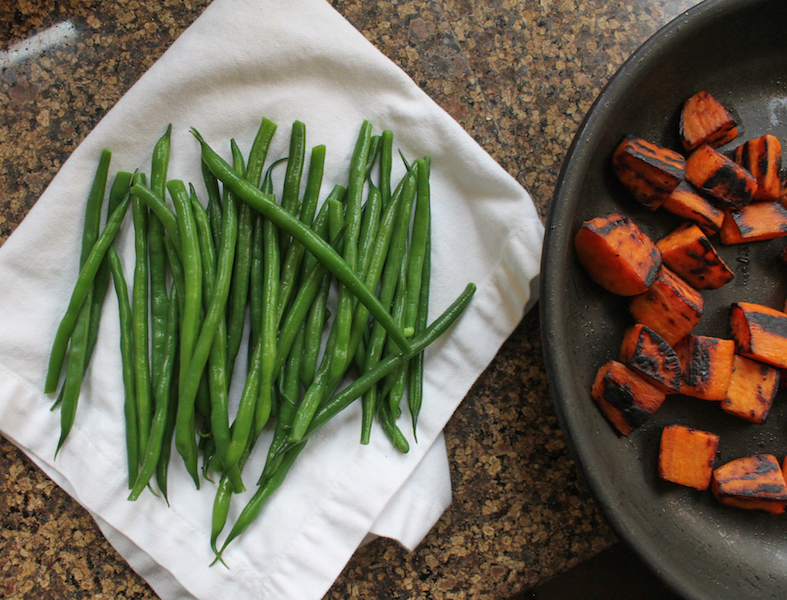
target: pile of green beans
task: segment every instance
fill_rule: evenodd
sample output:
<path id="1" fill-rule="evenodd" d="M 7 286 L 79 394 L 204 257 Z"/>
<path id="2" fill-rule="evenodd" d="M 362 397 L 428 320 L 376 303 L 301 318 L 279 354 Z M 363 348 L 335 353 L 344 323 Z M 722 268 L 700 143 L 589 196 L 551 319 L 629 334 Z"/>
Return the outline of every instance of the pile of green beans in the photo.
<path id="1" fill-rule="evenodd" d="M 263 118 L 247 156 L 232 139 L 227 162 L 193 129 L 201 150 L 202 183 L 208 201 L 204 204 L 193 184 L 168 177 L 171 125 L 153 147 L 149 171 L 118 171 L 109 190 L 104 227 L 100 224 L 112 153 L 103 151 L 87 202 L 78 278 L 52 347 L 45 387 L 47 395 L 61 389 L 53 407 L 61 409 L 60 451 L 74 423 L 80 390 L 98 334 L 98 323 L 111 277 L 119 306 L 129 500 L 137 500 L 146 488 L 168 500 L 167 479 L 173 445 L 196 487 L 218 477 L 209 542 L 219 562 L 227 546 L 255 520 L 266 500 L 276 491 L 312 433 L 356 400 L 363 404 L 359 443 L 369 444 L 375 420 L 396 449 L 407 453 L 410 444 L 400 425 L 405 395 L 414 442 L 422 399 L 424 349 L 448 329 L 468 305 L 476 287 L 472 283 L 431 325 L 428 318 L 431 238 L 430 157 L 405 162 L 406 173 L 392 189 L 393 133 L 387 130 L 376 136 L 367 120 L 360 127 L 344 185 L 335 185 L 320 203 L 326 148 L 315 145 L 306 161 L 306 126 L 298 120 L 292 124 L 288 156 L 266 163 L 277 125 Z M 256 491 L 220 544 L 234 496 L 246 490 L 244 467 L 265 427 L 274 430 L 262 473 L 256 474 Z M 114 240 L 130 207 L 134 237 L 133 281 L 129 287 Z M 237 411 L 230 415 L 228 390 L 239 373 L 245 373 Z M 280 197 L 276 198 L 274 180 L 279 163 L 286 163 Z M 247 327 L 249 352 L 239 353 Z"/>

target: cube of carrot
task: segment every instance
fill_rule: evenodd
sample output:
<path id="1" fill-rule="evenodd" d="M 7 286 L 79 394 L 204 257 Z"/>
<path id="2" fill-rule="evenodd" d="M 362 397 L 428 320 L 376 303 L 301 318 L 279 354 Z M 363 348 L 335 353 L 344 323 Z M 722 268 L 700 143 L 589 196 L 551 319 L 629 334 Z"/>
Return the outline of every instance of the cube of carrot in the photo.
<path id="1" fill-rule="evenodd" d="M 657 247 L 661 250 L 663 263 L 680 276 L 696 289 L 716 289 L 730 282 L 734 277 L 734 273 L 723 260 L 699 226 L 693 223 L 685 223 L 657 242 Z"/>
<path id="2" fill-rule="evenodd" d="M 619 354 L 618 360 L 638 372 L 659 389 L 666 394 L 679 392 L 681 376 L 680 363 L 674 349 L 665 342 L 661 336 L 648 327 L 641 324 L 636 324 L 625 331 Z"/>
<path id="3" fill-rule="evenodd" d="M 710 484 L 713 472 L 713 464 L 719 442 L 719 436 L 709 432 L 698 430 L 678 424 L 674 424 L 665 427 L 662 431 L 659 453 L 659 476 L 664 480 L 700 490 L 707 490 Z"/>
<path id="4" fill-rule="evenodd" d="M 780 198 L 781 186 L 780 174 L 781 166 L 782 150 L 780 140 L 771 134 L 766 134 L 742 144 L 735 149 L 734 156 L 735 161 L 750 172 L 756 180 L 758 185 L 757 190 L 753 196 L 754 200 L 776 200 Z"/>
<path id="5" fill-rule="evenodd" d="M 661 405 L 666 395 L 627 366 L 616 360 L 609 360 L 598 371 L 591 390 L 591 396 L 604 415 L 621 435 L 628 436 L 636 429 L 645 423 Z"/>
<path id="6" fill-rule="evenodd" d="M 733 360 L 733 369 L 725 400 L 721 404 L 722 409 L 729 413 L 754 423 L 760 424 L 765 422 L 778 390 L 780 382 L 780 371 L 772 367 L 736 354 Z"/>
<path id="7" fill-rule="evenodd" d="M 692 96 L 685 101 L 681 112 L 679 127 L 679 132 L 684 150 L 690 151 L 705 143 L 716 148 L 734 139 L 737 135 L 737 126 L 734 119 L 723 105 L 707 92 L 703 90 Z"/>
<path id="8" fill-rule="evenodd" d="M 768 454 L 759 454 L 733 460 L 714 470 L 711 485 L 712 492 L 718 501 L 725 505 L 752 510 L 762 510 L 774 514 L 782 514 L 787 506 L 787 487 L 781 467 L 775 456 Z"/>
<path id="9" fill-rule="evenodd" d="M 643 292 L 650 287 L 656 278 L 662 262 L 660 252 L 653 241 L 629 217 L 616 213 L 610 213 L 585 222 L 575 236 L 575 247 L 579 261 L 594 281 L 609 291 L 624 296 L 632 296 Z"/>
<path id="10" fill-rule="evenodd" d="M 652 286 L 645 292 L 631 299 L 629 305 L 630 312 L 636 321 L 649 327 L 661 336 L 670 346 L 674 346 L 678 341 L 690 332 L 699 321 L 704 309 L 704 300 L 700 292 L 691 286 L 669 269 L 663 266 Z"/>
<path id="11" fill-rule="evenodd" d="M 751 358 L 778 368 L 787 368 L 787 314 L 760 304 L 745 302 L 732 303 L 730 320 L 731 324 L 731 337 L 735 342 L 736 352 L 746 357 Z"/>
<path id="12" fill-rule="evenodd" d="M 767 202 L 758 202 L 736 209 L 729 208 L 724 210 L 724 219 L 722 227 L 719 233 L 721 242 L 726 245 L 773 239 L 787 236 L 787 208 L 779 201 L 771 201 Z"/>
<path id="13" fill-rule="evenodd" d="M 674 346 L 675 351 L 680 361 L 682 373 L 680 392 L 685 395 L 707 400 L 720 401 L 725 399 L 731 378 L 735 351 L 735 344 L 732 340 L 700 335 L 688 335 Z"/>
<path id="14" fill-rule="evenodd" d="M 612 162 L 613 170 L 618 178 L 642 205 L 651 210 L 657 209 L 685 177 L 685 158 L 677 152 L 634 136 L 628 136 L 623 139 L 614 152 Z"/>
<path id="15" fill-rule="evenodd" d="M 724 213 L 707 199 L 699 194 L 688 182 L 682 181 L 664 201 L 661 206 L 665 210 L 677 216 L 695 223 L 708 235 L 712 235 L 721 229 L 724 218 Z"/>
<path id="16" fill-rule="evenodd" d="M 750 203 L 757 188 L 757 182 L 748 171 L 705 143 L 696 149 L 686 159 L 686 180 L 703 192 L 708 194 L 725 205 L 737 208 L 742 207 Z"/>

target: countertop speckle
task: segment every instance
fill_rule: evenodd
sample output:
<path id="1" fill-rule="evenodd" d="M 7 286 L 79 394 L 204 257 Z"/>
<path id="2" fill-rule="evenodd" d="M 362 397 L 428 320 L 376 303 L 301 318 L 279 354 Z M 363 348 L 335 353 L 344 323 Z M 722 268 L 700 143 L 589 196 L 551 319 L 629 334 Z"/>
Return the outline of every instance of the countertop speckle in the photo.
<path id="1" fill-rule="evenodd" d="M 530 310 L 469 393 L 445 429 L 453 484 L 453 504 L 412 554 L 390 540 L 378 539 L 359 549 L 325 598 L 359 598 L 506 599 L 608 548 L 615 540 L 572 462 L 552 406 L 541 351 L 538 310 Z M 479 144 L 531 193 L 541 217 L 545 218 L 562 161 L 581 120 L 608 79 L 644 40 L 698 0 L 392 0 L 383 1 L 333 0 L 332 5 L 464 127 Z M 21 0 L 0 5 L 0 49 L 5 50 L 54 25 L 69 23 L 76 33 L 67 42 L 22 61 L 0 65 L 0 244 L 13 232 L 70 154 L 95 125 L 209 3 L 205 0 Z M 0 438 L 0 596 L 14 599 L 113 598 L 156 599 L 156 595 L 105 540 L 92 518 L 9 442 Z"/>

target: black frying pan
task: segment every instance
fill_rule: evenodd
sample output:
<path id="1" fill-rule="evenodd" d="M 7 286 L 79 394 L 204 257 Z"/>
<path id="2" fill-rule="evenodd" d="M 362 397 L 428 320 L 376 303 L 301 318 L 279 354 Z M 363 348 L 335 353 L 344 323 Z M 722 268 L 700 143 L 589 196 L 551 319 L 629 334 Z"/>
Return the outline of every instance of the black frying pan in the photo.
<path id="1" fill-rule="evenodd" d="M 630 133 L 678 150 L 678 118 L 681 102 L 699 90 L 707 90 L 731 110 L 739 122 L 739 138 L 721 151 L 770 131 L 787 147 L 787 0 L 707 0 L 670 23 L 633 54 L 605 88 L 582 123 L 566 158 L 549 214 L 542 266 L 540 308 L 547 369 L 556 410 L 572 451 L 588 483 L 613 528 L 670 587 L 687 598 L 709 600 L 787 598 L 787 514 L 778 516 L 720 506 L 710 494 L 661 481 L 656 473 L 659 436 L 665 424 L 680 423 L 720 434 L 718 464 L 749 454 L 768 452 L 781 459 L 787 452 L 787 392 L 780 392 L 766 424 L 753 425 L 726 414 L 717 403 L 671 395 L 649 422 L 627 438 L 617 435 L 589 398 L 597 367 L 617 353 L 624 329 L 631 324 L 625 301 L 601 289 L 584 273 L 573 252 L 573 236 L 583 221 L 612 210 L 626 213 L 656 240 L 670 231 L 680 222 L 665 212 L 644 210 L 616 180 L 610 169 L 610 155 L 623 136 Z M 778 259 L 787 239 L 725 247 L 712 238 L 735 274 L 735 280 L 719 290 L 704 292 L 706 309 L 695 333 L 729 337 L 729 304 L 744 299 L 782 309 L 787 295 L 787 267 Z"/>

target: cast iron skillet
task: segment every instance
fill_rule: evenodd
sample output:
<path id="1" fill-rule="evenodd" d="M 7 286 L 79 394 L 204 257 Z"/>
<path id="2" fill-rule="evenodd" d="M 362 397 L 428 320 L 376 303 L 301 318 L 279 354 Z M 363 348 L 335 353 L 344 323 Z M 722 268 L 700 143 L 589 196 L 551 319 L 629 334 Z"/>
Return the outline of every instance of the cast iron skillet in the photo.
<path id="1" fill-rule="evenodd" d="M 589 398 L 596 369 L 616 354 L 625 329 L 631 322 L 625 301 L 599 288 L 582 270 L 573 251 L 573 236 L 583 221 L 610 211 L 625 212 L 656 240 L 670 231 L 680 222 L 667 213 L 645 211 L 619 184 L 610 170 L 610 155 L 623 136 L 630 133 L 678 150 L 678 113 L 683 100 L 701 90 L 708 90 L 738 117 L 739 143 L 770 131 L 787 146 L 787 0 L 707 0 L 671 22 L 633 54 L 601 93 L 578 131 L 564 163 L 548 219 L 542 266 L 540 310 L 546 362 L 555 407 L 572 452 L 601 509 L 619 536 L 677 593 L 689 599 L 726 600 L 787 598 L 787 517 L 720 506 L 711 495 L 661 481 L 656 473 L 659 435 L 665 424 L 680 423 L 717 433 L 721 437 L 717 465 L 744 455 L 767 452 L 782 458 L 787 454 L 787 392 L 780 392 L 766 425 L 752 425 L 724 413 L 716 403 L 679 396 L 670 396 L 651 420 L 628 438 L 618 436 Z M 695 333 L 728 337 L 729 304 L 745 299 L 783 309 L 787 290 L 787 267 L 778 259 L 786 240 L 724 247 L 713 237 L 723 257 L 736 273 L 734 281 L 721 289 L 705 292 L 706 310 Z M 721 149 L 730 151 L 736 141 Z"/>

